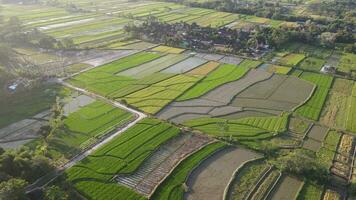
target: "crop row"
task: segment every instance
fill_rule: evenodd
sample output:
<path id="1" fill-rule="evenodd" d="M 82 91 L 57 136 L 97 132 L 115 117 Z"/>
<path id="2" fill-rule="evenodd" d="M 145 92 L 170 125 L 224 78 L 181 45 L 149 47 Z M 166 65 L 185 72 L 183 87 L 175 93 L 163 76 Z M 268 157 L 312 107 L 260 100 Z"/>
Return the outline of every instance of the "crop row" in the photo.
<path id="1" fill-rule="evenodd" d="M 203 95 L 208 92 L 221 85 L 225 84 L 225 83 L 237 80 L 243 76 L 248 71 L 248 67 L 239 67 L 234 65 L 228 64 L 223 64 L 204 78 L 200 82 L 190 89 L 176 100 L 181 101 L 196 98 Z"/>
<path id="2" fill-rule="evenodd" d="M 84 144 L 88 142 L 90 143 L 94 143 L 98 138 L 109 132 L 133 119 L 133 115 L 132 114 L 102 102 L 97 101 L 88 105 L 69 115 L 64 121 L 65 132 L 56 134 L 54 136 L 50 143 L 51 149 L 54 151 L 58 151 L 63 153 L 69 157 L 80 150 L 78 147 L 85 146 Z M 92 140 L 91 142 L 88 140 Z"/>
<path id="3" fill-rule="evenodd" d="M 303 72 L 300 78 L 304 80 L 309 81 L 315 84 L 316 85 L 316 89 L 315 89 L 313 94 L 309 100 L 304 104 L 296 110 L 296 113 L 304 117 L 315 120 L 318 120 L 322 109 L 324 105 L 327 96 L 332 83 L 333 77 L 326 75 L 319 74 L 306 72 Z"/>
<path id="4" fill-rule="evenodd" d="M 183 75 L 178 75 L 173 77 L 157 83 L 150 86 L 146 88 L 131 94 L 123 98 L 128 102 L 128 103 L 148 113 L 152 113 L 153 114 L 159 111 L 163 107 L 169 103 L 176 98 L 193 85 L 200 79 L 199 77 Z"/>
<path id="5" fill-rule="evenodd" d="M 284 112 L 281 116 L 265 117 L 251 117 L 233 120 L 228 120 L 216 118 L 201 118 L 188 121 L 183 124 L 186 125 L 209 134 L 216 136 L 228 137 L 230 136 L 235 138 L 239 140 L 248 140 L 263 139 L 271 137 L 276 133 L 284 132 L 286 130 L 288 122 L 288 114 Z"/>
<path id="6" fill-rule="evenodd" d="M 163 123 L 155 119 L 148 118 L 142 121 L 115 138 L 107 144 L 99 149 L 76 165 L 66 171 L 67 178 L 74 185 L 77 190 L 85 196 L 91 199 L 143 199 L 140 195 L 129 189 L 116 183 L 111 182 L 110 179 L 117 174 L 122 173 L 133 173 L 155 149 L 168 140 L 179 134 L 179 129 L 166 123 Z"/>

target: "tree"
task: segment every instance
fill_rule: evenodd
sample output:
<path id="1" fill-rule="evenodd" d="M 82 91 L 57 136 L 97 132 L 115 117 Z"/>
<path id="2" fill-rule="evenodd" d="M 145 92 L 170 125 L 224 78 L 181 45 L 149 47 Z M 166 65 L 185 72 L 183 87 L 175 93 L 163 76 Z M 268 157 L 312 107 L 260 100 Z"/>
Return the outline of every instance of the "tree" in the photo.
<path id="1" fill-rule="evenodd" d="M 27 184 L 28 183 L 24 180 L 14 178 L 7 181 L 0 183 L 0 199 L 13 200 L 22 200 L 27 199 L 24 188 Z"/>
<path id="2" fill-rule="evenodd" d="M 68 200 L 69 198 L 67 193 L 59 188 L 59 187 L 54 185 L 50 187 L 47 187 L 44 192 L 44 199 L 47 200 Z"/>

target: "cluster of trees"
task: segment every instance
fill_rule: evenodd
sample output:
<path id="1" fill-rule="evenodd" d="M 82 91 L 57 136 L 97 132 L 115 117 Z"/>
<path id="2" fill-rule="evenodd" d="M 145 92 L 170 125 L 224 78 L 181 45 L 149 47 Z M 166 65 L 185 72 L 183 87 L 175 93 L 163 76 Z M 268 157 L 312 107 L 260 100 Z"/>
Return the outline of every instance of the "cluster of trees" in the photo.
<path id="1" fill-rule="evenodd" d="M 28 148 L 24 147 L 16 151 L 10 151 L 12 150 L 5 151 L 2 149 L 0 149 L 0 199 L 24 199 L 26 198 L 24 187 L 29 183 L 34 181 L 38 178 L 44 175 L 52 170 L 53 168 L 47 158 L 43 156 Z"/>
<path id="2" fill-rule="evenodd" d="M 154 42 L 161 42 L 168 45 L 196 49 L 213 49 L 215 45 L 224 45 L 234 53 L 250 53 L 254 52 L 266 44 L 271 48 L 278 48 L 291 41 L 313 44 L 317 46 L 322 46 L 330 48 L 334 48 L 340 43 L 345 43 L 350 45 L 345 45 L 345 50 L 351 52 L 355 52 L 356 46 L 352 31 L 348 30 L 340 30 L 336 32 L 332 32 L 311 22 L 300 25 L 295 27 L 283 26 L 277 28 L 262 26 L 256 26 L 254 30 L 236 30 L 225 27 L 220 28 L 202 27 L 194 23 L 188 24 L 183 22 L 171 24 L 160 22 L 155 17 L 150 17 L 147 21 L 140 25 L 129 25 L 125 27 L 126 31 L 132 34 L 133 37 L 147 39 Z M 334 25 L 330 25 L 330 29 L 333 29 Z"/>
<path id="3" fill-rule="evenodd" d="M 267 44 L 274 46 L 278 46 L 282 40 L 279 34 L 272 29 L 268 28 L 264 28 L 255 32 L 240 30 L 234 30 L 226 27 L 220 28 L 202 27 L 196 24 L 178 23 L 171 24 L 160 22 L 154 18 L 151 18 L 139 26 L 133 25 L 128 25 L 124 29 L 134 37 L 149 40 L 153 42 L 158 42 L 173 46 L 195 49 L 207 50 L 208 49 L 213 51 L 216 46 L 223 46 L 232 51 L 230 53 L 251 53 L 263 46 Z"/>
<path id="4" fill-rule="evenodd" d="M 281 155 L 276 158 L 273 162 L 274 165 L 278 167 L 281 171 L 293 174 L 299 177 L 305 177 L 322 185 L 327 184 L 330 179 L 329 171 L 328 167 L 321 164 L 318 160 L 314 152 L 302 149 L 297 149 L 285 155 Z"/>

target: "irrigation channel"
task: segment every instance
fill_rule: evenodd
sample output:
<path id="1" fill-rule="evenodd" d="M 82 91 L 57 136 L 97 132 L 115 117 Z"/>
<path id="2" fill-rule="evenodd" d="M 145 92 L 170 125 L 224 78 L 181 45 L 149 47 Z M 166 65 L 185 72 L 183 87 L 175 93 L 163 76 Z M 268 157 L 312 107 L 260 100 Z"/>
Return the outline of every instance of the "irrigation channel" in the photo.
<path id="1" fill-rule="evenodd" d="M 47 185 L 54 180 L 60 175 L 67 169 L 73 166 L 77 163 L 82 160 L 96 150 L 110 141 L 115 137 L 119 135 L 136 124 L 147 116 L 147 115 L 134 109 L 128 107 L 116 101 L 111 100 L 104 97 L 100 95 L 93 93 L 81 88 L 76 87 L 64 81 L 64 79 L 55 79 L 54 82 L 58 83 L 64 86 L 72 89 L 82 93 L 95 99 L 99 99 L 116 107 L 132 113 L 135 115 L 135 120 L 127 124 L 123 127 L 120 127 L 117 131 L 102 139 L 100 141 L 81 153 L 74 157 L 69 161 L 61 167 L 55 171 L 44 176 L 40 178 L 32 184 L 25 187 L 26 193 L 30 193 L 38 189 L 40 189 Z"/>

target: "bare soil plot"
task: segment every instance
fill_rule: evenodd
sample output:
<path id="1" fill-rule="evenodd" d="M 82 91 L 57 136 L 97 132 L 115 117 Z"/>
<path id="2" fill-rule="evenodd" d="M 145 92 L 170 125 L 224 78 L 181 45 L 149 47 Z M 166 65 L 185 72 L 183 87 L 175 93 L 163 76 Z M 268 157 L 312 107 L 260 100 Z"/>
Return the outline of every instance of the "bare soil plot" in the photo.
<path id="1" fill-rule="evenodd" d="M 336 152 L 336 156 L 334 157 L 334 161 L 332 166 L 331 169 L 332 174 L 333 174 L 347 181 L 349 179 L 350 171 L 351 169 L 352 171 L 352 161 L 353 153 L 355 146 L 354 137 L 350 135 L 346 134 L 345 133 L 342 137 Z"/>
<path id="2" fill-rule="evenodd" d="M 303 144 L 303 148 L 308 149 L 312 151 L 317 152 L 320 148 L 322 144 L 320 141 L 317 141 L 311 138 L 308 138 L 304 140 Z"/>
<path id="3" fill-rule="evenodd" d="M 164 56 L 147 63 L 138 66 L 124 71 L 118 74 L 118 75 L 134 77 L 135 78 L 142 78 L 149 75 L 153 74 L 179 62 L 187 58 L 187 56 L 182 54 L 168 54 Z"/>
<path id="4" fill-rule="evenodd" d="M 206 160 L 197 167 L 192 173 L 188 179 L 187 184 L 189 191 L 185 195 L 185 199 L 190 200 L 219 200 L 223 199 L 225 189 L 229 183 L 232 176 L 234 172 L 240 165 L 249 160 L 259 157 L 257 153 L 241 148 L 229 148 L 221 151 L 215 154 Z"/>
<path id="5" fill-rule="evenodd" d="M 134 173 L 127 175 L 119 175 L 116 179 L 119 183 L 131 188 L 141 194 L 148 197 L 152 194 L 157 187 L 170 173 L 177 165 L 180 161 L 187 157 L 207 144 L 213 140 L 204 136 L 189 134 L 180 134 L 180 135 L 170 140 L 166 143 L 160 146 Z"/>
<path id="6" fill-rule="evenodd" d="M 195 57 L 191 57 L 178 63 L 169 67 L 162 71 L 164 73 L 184 73 L 189 71 L 207 62 L 207 60 Z"/>
<path id="7" fill-rule="evenodd" d="M 268 199 L 279 200 L 294 199 L 297 195 L 299 191 L 303 184 L 303 181 L 300 180 L 294 177 L 288 176 L 284 176 L 279 182 L 278 184 L 270 196 L 270 198 Z"/>

